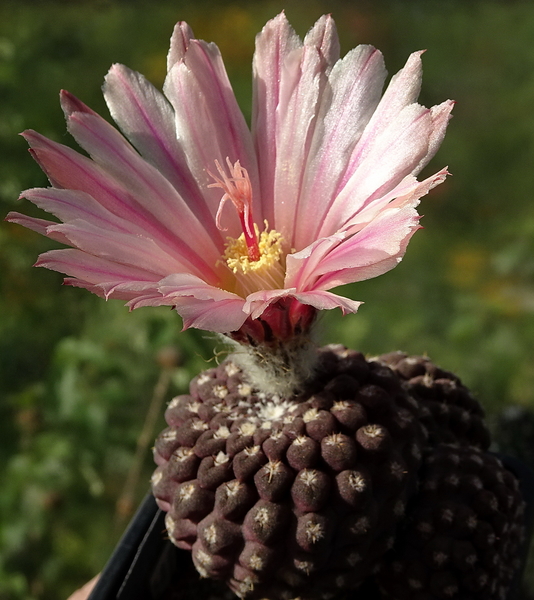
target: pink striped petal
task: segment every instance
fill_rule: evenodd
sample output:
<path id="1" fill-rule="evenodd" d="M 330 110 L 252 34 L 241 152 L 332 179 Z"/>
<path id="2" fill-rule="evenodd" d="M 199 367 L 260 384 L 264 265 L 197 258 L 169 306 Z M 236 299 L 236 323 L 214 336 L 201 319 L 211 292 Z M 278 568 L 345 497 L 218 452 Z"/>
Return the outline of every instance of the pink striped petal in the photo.
<path id="1" fill-rule="evenodd" d="M 176 310 L 183 320 L 183 330 L 191 327 L 219 333 L 226 333 L 239 330 L 248 316 L 242 310 L 243 304 L 243 300 L 226 299 L 217 301 L 209 300 L 204 301 L 191 298 L 184 298 L 175 306 Z"/>
<path id="2" fill-rule="evenodd" d="M 72 94 L 65 90 L 61 90 L 60 95 L 60 103 L 66 118 L 68 118 L 72 113 L 77 112 L 85 112 L 90 114 L 97 115 L 98 114 L 76 97 Z"/>
<path id="3" fill-rule="evenodd" d="M 190 44 L 190 42 L 194 37 L 193 31 L 187 23 L 181 21 L 176 24 L 174 28 L 170 43 L 170 47 L 167 58 L 167 71 L 170 71 L 173 66 L 184 59 L 186 51 Z"/>
<path id="4" fill-rule="evenodd" d="M 412 185 L 408 185 L 404 188 L 400 185 L 396 188 L 395 199 L 387 204 L 388 208 L 393 208 L 416 207 L 419 203 L 421 198 L 430 192 L 436 186 L 444 182 L 449 173 L 446 167 L 440 171 L 420 182 L 413 177 Z M 404 181 L 409 182 L 412 177 L 410 176 Z"/>
<path id="5" fill-rule="evenodd" d="M 157 291 L 157 278 L 153 274 L 138 268 L 120 264 L 97 257 L 75 249 L 52 250 L 41 255 L 35 265 L 71 275 L 64 279 L 65 284 L 77 287 L 82 287 L 106 299 L 112 298 L 126 300 L 131 300 L 149 292 L 153 295 L 161 296 Z"/>
<path id="6" fill-rule="evenodd" d="M 296 228 L 293 246 L 303 248 L 317 238 L 317 223 L 321 221 L 317 214 L 317 205 L 321 205 L 321 212 L 325 214 L 334 200 L 339 182 L 347 167 L 347 159 L 362 133 L 379 101 L 386 73 L 381 53 L 370 46 L 358 46 L 334 66 L 329 78 L 330 95 L 325 92 L 321 101 L 320 111 L 317 118 L 319 125 L 316 129 L 309 160 L 306 169 L 305 182 L 299 203 L 299 222 Z"/>
<path id="7" fill-rule="evenodd" d="M 40 255 L 36 265 L 45 268 L 58 271 L 98 286 L 114 285 L 125 282 L 151 282 L 154 286 L 158 280 L 157 276 L 136 266 L 129 266 L 95 256 L 79 250 L 70 249 L 52 250 Z"/>
<path id="8" fill-rule="evenodd" d="M 410 208 L 403 209 L 389 209 L 383 212 L 373 221 L 362 230 L 341 243 L 325 256 L 315 271 L 315 275 L 334 273 L 350 268 L 358 268 L 379 262 L 388 256 L 397 256 L 404 244 L 407 237 L 412 235 L 415 230 L 419 228 L 419 216 L 415 210 Z M 336 285 L 341 285 L 348 282 L 344 281 Z"/>
<path id="9" fill-rule="evenodd" d="M 415 168 L 414 173 L 419 173 L 434 156 L 439 148 L 445 136 L 447 126 L 451 116 L 451 112 L 454 107 L 455 102 L 451 100 L 447 100 L 441 104 L 433 107 L 430 109 L 433 126 L 429 137 L 428 150 L 426 155 L 419 165 Z"/>
<path id="10" fill-rule="evenodd" d="M 136 224 L 121 218 L 106 209 L 88 194 L 84 192 L 76 190 L 52 188 L 33 188 L 22 192 L 20 196 L 29 200 L 40 208 L 52 214 L 65 223 L 78 219 L 97 222 L 109 229 L 125 233 L 132 233 L 133 235 L 144 234 L 144 230 Z"/>
<path id="11" fill-rule="evenodd" d="M 184 328 L 192 327 L 204 329 L 221 333 L 238 330 L 249 315 L 243 310 L 245 302 L 242 298 L 230 292 L 208 285 L 199 278 L 188 274 L 174 274 L 165 278 L 159 283 L 158 288 L 167 303 L 172 303 L 184 321 Z"/>
<path id="12" fill-rule="evenodd" d="M 305 250 L 287 257 L 287 273 L 285 285 L 297 287 L 299 292 L 319 289 L 327 290 L 337 286 L 373 277 L 388 271 L 400 261 L 410 238 L 419 227 L 418 221 L 419 216 L 413 208 L 395 208 L 384 210 L 369 224 L 352 236 L 347 231 L 318 241 Z"/>
<path id="13" fill-rule="evenodd" d="M 101 235 L 110 239 L 113 248 L 118 238 L 123 244 L 130 237 L 129 246 L 136 248 L 136 252 L 143 252 L 150 248 L 153 255 L 152 262 L 153 266 L 152 271 L 165 268 L 175 270 L 189 268 L 175 248 L 171 248 L 148 237 L 143 229 L 134 223 L 118 217 L 103 207 L 87 194 L 79 191 L 50 188 L 36 188 L 23 192 L 22 196 L 28 199 L 41 208 L 57 216 L 65 224 L 60 226 L 55 223 L 49 223 L 48 232 L 61 232 L 65 237 L 64 242 L 77 245 L 73 236 L 66 231 L 92 230 L 96 227 Z M 72 224 L 73 230 L 65 228 L 66 224 Z M 91 245 L 86 244 L 85 250 L 90 251 Z M 99 241 L 99 250 L 103 250 L 107 245 L 101 246 Z M 149 251 L 143 259 L 149 256 Z"/>
<path id="14" fill-rule="evenodd" d="M 297 35 L 286 19 L 285 14 L 283 12 L 268 22 L 256 38 L 256 48 L 253 60 L 253 100 L 252 129 L 260 173 L 261 191 L 264 218 L 274 227 L 274 186 L 276 170 L 277 126 L 277 109 L 280 101 L 281 85 L 286 57 L 293 51 L 301 47 L 302 43 Z"/>
<path id="15" fill-rule="evenodd" d="M 319 310 L 329 310 L 337 308 L 341 308 L 343 314 L 356 313 L 362 302 L 354 301 L 327 291 L 319 290 L 298 293 L 293 296 L 302 303 L 310 305 Z"/>
<path id="16" fill-rule="evenodd" d="M 321 91 L 326 83 L 321 57 L 316 48 L 307 45 L 289 54 L 285 61 L 283 76 L 280 87 L 280 100 L 277 110 L 276 135 L 276 162 L 274 188 L 274 222 L 269 224 L 282 234 L 289 248 L 294 247 L 294 233 L 296 229 L 296 221 L 300 212 L 298 204 L 306 166 L 316 124 L 317 108 Z"/>
<path id="17" fill-rule="evenodd" d="M 399 184 L 386 194 L 369 202 L 366 207 L 349 220 L 342 230 L 346 234 L 353 234 L 360 230 L 368 224 L 382 211 L 386 208 L 401 208 L 406 207 L 415 208 L 419 203 L 421 198 L 428 193 L 436 186 L 444 182 L 448 172 L 446 167 L 437 173 L 420 182 L 412 175 L 405 177 Z"/>
<path id="18" fill-rule="evenodd" d="M 346 238 L 347 233 L 339 232 L 331 236 L 317 240 L 301 251 L 291 254 L 286 257 L 286 277 L 284 283 L 285 288 L 295 288 L 300 291 L 307 289 L 311 289 L 311 285 L 316 279 L 315 273 L 324 257 L 334 248 L 336 247 Z"/>
<path id="19" fill-rule="evenodd" d="M 376 137 L 370 145 L 367 154 L 335 199 L 327 215 L 319 221 L 318 237 L 326 236 L 339 229 L 374 200 L 382 196 L 401 182 L 407 175 L 411 174 L 427 154 L 432 125 L 429 109 L 413 103 L 400 112 L 396 120 Z"/>
<path id="20" fill-rule="evenodd" d="M 132 282 L 131 286 L 126 285 L 127 288 L 131 287 L 134 291 L 128 291 L 130 289 L 120 290 L 116 287 L 111 291 L 106 291 L 105 286 L 95 285 L 80 279 L 68 277 L 64 279 L 64 284 L 69 286 L 83 288 L 107 300 L 111 298 L 122 300 L 127 300 L 126 304 L 131 310 L 143 306 L 152 306 L 157 307 L 165 304 L 158 293 L 154 291 L 150 291 L 150 287 L 145 286 L 142 290 L 140 286 L 135 286 Z"/>
<path id="21" fill-rule="evenodd" d="M 168 273 L 183 270 L 185 266 L 167 254 L 150 238 L 135 236 L 104 228 L 96 219 L 91 222 L 77 220 L 67 224 L 55 224 L 47 229 L 52 233 L 56 232 L 62 234 L 68 240 L 69 244 L 95 256 L 115 261 L 122 264 L 139 267 L 163 277 Z"/>
<path id="22" fill-rule="evenodd" d="M 262 223 L 262 208 L 258 191 L 258 178 L 257 165 L 250 133 L 232 91 L 218 48 L 213 44 L 207 44 L 198 40 L 191 40 L 182 60 L 176 63 L 169 72 L 163 88 L 175 111 L 175 124 L 177 135 L 187 152 L 188 165 L 209 205 L 212 216 L 216 215 L 222 195 L 219 190 L 206 187 L 214 182 L 209 172 L 216 172 L 215 160 L 224 165 L 228 157 L 232 165 L 238 160 L 248 172 L 253 190 L 254 214 L 257 221 Z M 222 226 L 228 230 L 228 234 L 237 237 L 240 232 L 239 221 L 233 213 L 225 211 Z"/>
<path id="23" fill-rule="evenodd" d="M 348 162 L 346 175 L 340 186 L 343 186 L 354 171 L 356 165 L 362 161 L 370 147 L 370 143 L 381 131 L 392 123 L 403 109 L 416 101 L 421 88 L 422 70 L 421 56 L 423 51 L 412 53 L 403 69 L 393 76 L 383 96 L 362 135 L 355 147 Z"/>
<path id="24" fill-rule="evenodd" d="M 201 274 L 211 283 L 219 282 L 221 276 L 216 273 L 221 270 L 215 264 L 206 262 L 201 255 L 192 252 L 190 248 L 169 230 L 166 223 L 158 221 L 151 212 L 152 206 L 144 199 L 145 207 L 125 188 L 91 160 L 65 146 L 56 143 L 32 131 L 25 131 L 24 136 L 31 145 L 34 156 L 49 178 L 52 184 L 57 187 L 85 191 L 110 211 L 145 230 L 146 235 L 163 243 L 168 247 L 173 247 L 175 252 L 179 254 L 182 262 L 189 265 L 189 269 Z"/>
<path id="25" fill-rule="evenodd" d="M 203 254 L 209 262 L 215 262 L 220 255 L 220 251 L 214 244 L 206 230 L 194 215 L 175 189 L 157 170 L 142 159 L 119 133 L 101 117 L 84 113 L 73 113 L 68 120 L 69 131 L 80 145 L 90 154 L 93 160 L 113 176 L 124 188 L 128 190 L 162 223 L 166 223 L 176 237 L 189 246 L 193 254 Z"/>
<path id="26" fill-rule="evenodd" d="M 63 281 L 63 285 L 84 289 L 106 300 L 105 292 L 97 286 L 84 281 L 74 278 L 66 277 Z M 117 299 L 129 300 L 129 297 L 127 295 L 123 298 L 119 298 Z"/>
<path id="27" fill-rule="evenodd" d="M 365 228 L 340 244 L 324 257 L 314 274 L 317 278 L 312 285 L 314 289 L 323 289 L 327 290 L 337 286 L 378 276 L 394 268 L 401 260 L 411 236 L 420 228 L 419 221 L 419 216 L 413 208 L 387 209 Z"/>
<path id="28" fill-rule="evenodd" d="M 136 294 L 137 295 L 126 303 L 130 310 L 134 310 L 138 308 L 147 307 L 172 306 L 170 307 L 174 309 L 174 305 L 166 300 L 167 299 L 161 297 L 160 293 L 156 291 L 157 292 L 152 293 Z"/>
<path id="29" fill-rule="evenodd" d="M 164 296 L 176 298 L 183 296 L 192 296 L 200 300 L 243 299 L 236 295 L 227 291 L 207 284 L 200 278 L 188 273 L 175 273 L 166 277 L 159 282 L 159 290 Z"/>
<path id="30" fill-rule="evenodd" d="M 330 70 L 339 59 L 340 55 L 340 45 L 334 20 L 330 15 L 322 15 L 317 21 L 304 38 L 304 45 L 316 48 L 324 59 L 326 70 Z"/>
<path id="31" fill-rule="evenodd" d="M 43 219 L 31 217 L 14 211 L 11 211 L 5 218 L 6 221 L 18 224 L 61 243 L 69 244 L 68 239 L 63 234 L 52 229 L 57 224 Z"/>
<path id="32" fill-rule="evenodd" d="M 175 188 L 191 210 L 209 232 L 212 237 L 219 240 L 218 245 L 222 245 L 221 235 L 214 222 L 210 211 L 198 186 L 187 165 L 187 149 L 182 146 L 176 136 L 174 112 L 168 100 L 141 75 L 121 65 L 116 64 L 112 66 L 105 79 L 103 90 L 111 115 L 124 134 L 146 160 L 159 170 Z"/>
<path id="33" fill-rule="evenodd" d="M 307 35 L 303 44 L 287 21 L 285 14 L 280 14 L 268 22 L 256 39 L 256 49 L 253 62 L 254 90 L 252 129 L 259 161 L 262 201 L 265 217 L 271 226 L 284 233 L 288 245 L 292 245 L 294 225 L 293 221 L 311 138 L 316 122 L 320 77 L 324 78 L 339 57 L 339 42 L 333 19 L 329 16 L 321 17 Z M 286 191 L 284 201 L 284 185 L 289 186 Z"/>
<path id="34" fill-rule="evenodd" d="M 283 298 L 295 295 L 296 289 L 294 288 L 284 288 L 286 289 L 268 290 L 264 290 L 248 295 L 244 307 L 244 311 L 251 316 L 252 320 L 261 316 L 267 307 L 274 302 Z"/>
<path id="35" fill-rule="evenodd" d="M 32 130 L 27 130 L 21 134 L 26 140 L 30 146 L 30 151 L 33 157 L 46 174 L 52 185 L 58 188 L 64 188 L 84 191 L 96 198 L 99 198 L 102 204 L 107 205 L 109 209 L 118 214 L 122 213 L 133 218 L 141 219 L 140 215 L 128 211 L 133 209 L 128 205 L 133 203 L 130 198 L 116 197 L 119 195 L 118 190 L 114 190 L 111 178 L 98 166 L 91 160 L 68 147 L 53 141 Z"/>

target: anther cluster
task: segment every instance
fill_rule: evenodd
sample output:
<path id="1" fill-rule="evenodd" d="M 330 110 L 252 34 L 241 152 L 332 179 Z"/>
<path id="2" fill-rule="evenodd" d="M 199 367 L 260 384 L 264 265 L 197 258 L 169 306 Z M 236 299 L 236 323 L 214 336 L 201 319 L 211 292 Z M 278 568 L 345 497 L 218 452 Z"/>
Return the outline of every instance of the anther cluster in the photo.
<path id="1" fill-rule="evenodd" d="M 399 377 L 380 361 L 366 361 L 362 354 L 337 345 L 320 349 L 315 373 L 301 393 L 285 398 L 252 390 L 241 370 L 230 359 L 192 380 L 189 394 L 173 399 L 166 412 L 167 427 L 156 440 L 155 453 L 157 468 L 152 478 L 153 490 L 161 508 L 167 511 L 166 524 L 169 537 L 178 547 L 190 550 L 197 570 L 202 576 L 223 579 L 240 598 L 284 600 L 298 597 L 308 600 L 332 598 L 340 592 L 355 589 L 377 568 L 382 557 L 394 545 L 397 526 L 417 488 L 418 473 L 427 439 L 415 412 L 419 402 L 410 398 Z"/>
<path id="2" fill-rule="evenodd" d="M 384 596 L 396 600 L 505 600 L 510 583 L 519 566 L 522 540 L 524 504 L 516 480 L 497 458 L 474 447 L 442 444 L 426 455 L 420 474 L 421 488 L 415 500 L 408 508 L 407 517 L 391 552 L 385 558 L 376 580 Z"/>

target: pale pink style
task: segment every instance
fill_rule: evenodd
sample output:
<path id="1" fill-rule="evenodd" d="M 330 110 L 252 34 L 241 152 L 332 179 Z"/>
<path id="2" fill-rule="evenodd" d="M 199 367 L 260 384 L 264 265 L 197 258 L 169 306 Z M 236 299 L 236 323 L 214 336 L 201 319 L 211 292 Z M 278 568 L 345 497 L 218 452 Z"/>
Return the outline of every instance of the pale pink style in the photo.
<path id="1" fill-rule="evenodd" d="M 66 91 L 60 96 L 69 131 L 90 158 L 29 130 L 24 133 L 35 159 L 47 174 L 53 187 L 27 190 L 21 195 L 57 217 L 60 224 L 11 212 L 7 218 L 72 247 L 43 253 L 36 264 L 68 274 L 67 284 L 83 287 L 104 297 L 126 299 L 130 307 L 172 305 L 184 319 L 184 326 L 223 332 L 237 331 L 247 319 L 258 319 L 270 305 L 291 298 L 320 310 L 339 307 L 345 312 L 355 312 L 360 303 L 329 292 L 334 287 L 380 275 L 398 264 L 413 233 L 419 228 L 416 207 L 421 197 L 446 178 L 446 169 L 420 182 L 415 177 L 434 155 L 443 138 L 453 104 L 451 100 L 429 109 L 416 103 L 421 81 L 421 52 L 414 53 L 381 95 L 386 74 L 381 53 L 370 46 L 358 46 L 340 60 L 338 39 L 332 18 L 323 15 L 301 42 L 282 13 L 267 24 L 257 38 L 253 66 L 254 103 L 251 132 L 236 102 L 217 46 L 196 39 L 186 23 L 178 23 L 172 36 L 163 95 L 141 75 L 121 65 L 113 65 L 105 80 L 104 93 L 111 115 L 123 134 Z M 244 267 L 233 268 L 229 257 L 239 235 L 244 234 Z M 264 252 L 268 265 L 255 270 Z M 267 251 L 260 250 L 264 234 Z"/>

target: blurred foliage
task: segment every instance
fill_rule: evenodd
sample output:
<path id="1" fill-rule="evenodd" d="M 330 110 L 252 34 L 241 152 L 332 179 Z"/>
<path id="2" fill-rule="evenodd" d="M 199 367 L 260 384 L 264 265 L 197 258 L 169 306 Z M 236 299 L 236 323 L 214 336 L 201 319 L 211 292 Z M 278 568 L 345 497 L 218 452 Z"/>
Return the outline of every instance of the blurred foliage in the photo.
<path id="1" fill-rule="evenodd" d="M 534 283 L 534 185 L 531 173 L 534 159 L 534 8 L 533 2 L 441 0 L 326 2 L 320 0 L 243 2 L 36 1 L 2 1 L 0 11 L 0 217 L 15 207 L 19 191 L 47 183 L 29 157 L 18 132 L 29 127 L 63 143 L 69 143 L 56 93 L 65 87 L 98 111 L 107 114 L 99 87 L 111 62 L 122 62 L 162 85 L 168 41 L 175 21 L 188 20 L 198 37 L 218 42 L 244 113 L 250 117 L 250 64 L 255 33 L 283 7 L 301 35 L 325 11 L 336 17 L 344 52 L 358 43 L 370 43 L 382 49 L 391 73 L 399 69 L 411 51 L 426 48 L 422 102 L 430 106 L 451 97 L 458 101 L 446 141 L 427 173 L 448 164 L 454 176 L 424 200 L 424 230 L 416 235 L 401 266 L 379 279 L 350 286 L 344 293 L 365 303 L 358 315 L 342 318 L 337 312 L 323 316 L 323 341 L 342 342 L 372 355 L 399 348 L 415 354 L 427 353 L 439 364 L 458 373 L 480 396 L 493 422 L 506 405 L 534 409 Z M 37 255 L 55 244 L 17 226 L 3 223 L 0 230 L 0 597 L 6 600 L 60 600 L 104 565 L 129 515 L 120 512 L 120 499 L 150 400 L 162 370 L 171 370 L 167 399 L 187 389 L 187 381 L 213 358 L 213 342 L 201 332 L 180 333 L 180 319 L 169 309 L 142 309 L 131 314 L 117 301 L 104 302 L 82 290 L 60 287 L 60 274 L 30 268 Z M 152 465 L 148 452 L 135 498 L 139 500 L 145 492 Z M 174 346 L 181 357 L 173 366 L 162 360 L 162 351 Z M 39 214 L 25 203 L 23 211 Z"/>

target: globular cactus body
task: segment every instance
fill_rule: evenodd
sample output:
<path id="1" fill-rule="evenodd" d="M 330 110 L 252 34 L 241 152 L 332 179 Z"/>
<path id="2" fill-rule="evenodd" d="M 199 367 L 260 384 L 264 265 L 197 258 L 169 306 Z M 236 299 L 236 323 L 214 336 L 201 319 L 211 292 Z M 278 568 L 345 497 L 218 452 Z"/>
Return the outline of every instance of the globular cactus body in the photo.
<path id="1" fill-rule="evenodd" d="M 240 368 L 230 359 L 192 380 L 189 394 L 177 397 L 169 405 L 165 416 L 169 427 L 159 435 L 155 448 L 156 470 L 152 478 L 154 494 L 161 508 L 167 512 L 166 524 L 170 540 L 179 547 L 191 551 L 194 564 L 202 576 L 224 580 L 240 598 L 275 600 L 355 600 L 370 597 L 398 600 L 503 600 L 515 568 L 522 531 L 522 502 L 515 478 L 487 451 L 490 440 L 479 403 L 456 376 L 435 366 L 428 358 L 392 353 L 369 360 L 341 346 L 328 346 L 318 351 L 314 373 L 297 394 L 286 397 L 256 391 Z"/>
<path id="2" fill-rule="evenodd" d="M 256 392 L 230 359 L 192 381 L 189 394 L 172 400 L 165 415 L 169 426 L 156 441 L 155 456 L 158 467 L 153 476 L 153 491 L 161 507 L 167 511 L 166 525 L 171 540 L 181 548 L 190 549 L 199 574 L 226 580 L 238 596 L 250 598 L 329 598 L 334 591 L 356 589 L 394 543 L 396 526 L 416 488 L 417 475 L 425 441 L 424 431 L 413 412 L 404 407 L 410 402 L 397 376 L 378 362 L 367 362 L 361 354 L 335 346 L 320 350 L 315 373 L 298 395 L 287 398 Z"/>

